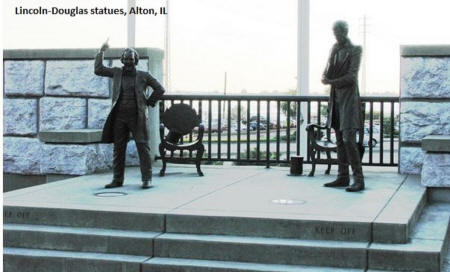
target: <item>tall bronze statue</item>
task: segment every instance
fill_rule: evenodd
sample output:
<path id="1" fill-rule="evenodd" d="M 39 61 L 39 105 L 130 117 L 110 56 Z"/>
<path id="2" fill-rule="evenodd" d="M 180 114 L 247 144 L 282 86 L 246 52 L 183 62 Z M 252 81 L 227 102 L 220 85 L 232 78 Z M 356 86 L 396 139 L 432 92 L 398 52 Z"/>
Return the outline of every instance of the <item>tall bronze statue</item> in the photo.
<path id="1" fill-rule="evenodd" d="M 364 180 L 359 149 L 356 140 L 356 132 L 364 128 L 358 84 L 358 72 L 360 64 L 362 50 L 360 46 L 356 46 L 352 44 L 348 37 L 348 24 L 343 21 L 336 21 L 333 26 L 333 32 L 337 41 L 333 47 L 325 70 L 322 79 L 322 84 L 331 84 L 331 90 L 329 102 L 327 126 L 335 130 L 337 145 L 338 169 L 338 176 L 335 181 L 324 184 L 327 187 L 343 187 L 348 186 L 345 191 L 354 192 L 364 190 Z M 353 183 L 349 186 L 350 181 L 349 172 L 349 163 L 353 172 Z"/>
<path id="2" fill-rule="evenodd" d="M 123 51 L 121 58 L 122 68 L 116 67 L 110 68 L 103 65 L 104 52 L 110 47 L 106 41 L 101 47 L 99 52 L 95 58 L 95 74 L 101 76 L 109 77 L 113 78 L 112 107 L 104 126 L 102 137 L 102 142 L 109 143 L 114 143 L 113 164 L 113 170 L 114 174 L 112 182 L 106 185 L 105 188 L 113 188 L 122 186 L 124 181 L 125 163 L 126 150 L 130 132 L 132 133 L 138 151 L 142 181 L 142 188 L 146 189 L 150 187 L 152 178 L 152 173 L 149 142 L 148 137 L 148 106 L 154 107 L 156 103 L 162 96 L 165 91 L 162 86 L 150 73 L 136 70 L 136 66 L 139 60 L 139 56 L 136 50 L 128 48 Z M 146 95 L 146 90 L 148 86 L 152 87 L 153 92 L 148 98 Z"/>

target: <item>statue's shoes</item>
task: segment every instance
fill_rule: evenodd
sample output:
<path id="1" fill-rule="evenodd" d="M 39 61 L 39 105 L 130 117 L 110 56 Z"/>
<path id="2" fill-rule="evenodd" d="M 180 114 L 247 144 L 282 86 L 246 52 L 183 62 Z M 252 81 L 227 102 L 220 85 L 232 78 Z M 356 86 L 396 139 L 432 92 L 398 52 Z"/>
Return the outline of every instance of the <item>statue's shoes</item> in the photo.
<path id="1" fill-rule="evenodd" d="M 348 187 L 346 189 L 347 192 L 356 192 L 364 190 L 365 187 L 364 182 L 357 182 L 359 183 L 354 183 Z"/>
<path id="2" fill-rule="evenodd" d="M 142 185 L 142 189 L 146 189 L 151 188 L 151 180 L 145 180 L 147 181 L 143 181 Z"/>
<path id="3" fill-rule="evenodd" d="M 107 189 L 111 188 L 122 187 L 123 185 L 123 183 L 114 181 L 113 181 L 110 183 L 105 185 L 106 190 Z"/>
<path id="4" fill-rule="evenodd" d="M 350 178 L 348 177 L 338 177 L 335 181 L 327 183 L 324 184 L 325 187 L 344 187 L 348 186 L 350 182 Z"/>

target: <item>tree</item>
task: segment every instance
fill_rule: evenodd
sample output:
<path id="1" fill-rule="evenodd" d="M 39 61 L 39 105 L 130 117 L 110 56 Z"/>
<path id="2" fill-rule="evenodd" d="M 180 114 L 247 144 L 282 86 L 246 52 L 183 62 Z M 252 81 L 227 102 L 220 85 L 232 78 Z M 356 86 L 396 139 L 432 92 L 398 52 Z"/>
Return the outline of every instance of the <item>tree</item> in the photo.
<path id="1" fill-rule="evenodd" d="M 289 107 L 289 111 L 291 118 L 295 117 L 296 115 L 297 110 L 296 103 L 294 102 L 290 102 Z M 283 114 L 287 116 L 288 112 L 288 102 L 286 101 L 284 101 L 280 103 L 281 110 Z"/>
<path id="2" fill-rule="evenodd" d="M 383 121 L 383 135 L 384 137 L 392 135 L 391 134 L 391 119 L 389 118 L 384 118 Z M 393 136 L 397 137 L 399 135 L 398 126 L 399 122 L 398 121 L 398 115 L 394 117 L 394 127 Z"/>
<path id="3" fill-rule="evenodd" d="M 328 105 L 325 105 L 321 104 L 320 112 L 321 116 L 325 116 L 325 118 L 328 114 Z"/>
<path id="4" fill-rule="evenodd" d="M 293 117 L 295 118 L 297 110 L 297 106 L 295 102 L 290 102 L 289 105 L 289 109 L 288 108 L 288 101 L 284 101 L 280 103 L 280 107 L 283 114 L 287 116 L 289 110 L 289 111 L 291 118 Z M 290 91 L 289 89 L 289 95 L 294 95 L 296 94 L 296 90 L 291 89 Z"/>
<path id="5" fill-rule="evenodd" d="M 241 103 L 240 108 L 240 117 L 241 121 L 246 121 L 247 111 L 247 110 L 246 106 Z M 232 105 L 231 112 L 231 117 L 233 120 L 237 120 L 238 118 L 238 106 L 237 104 L 233 106 Z"/>

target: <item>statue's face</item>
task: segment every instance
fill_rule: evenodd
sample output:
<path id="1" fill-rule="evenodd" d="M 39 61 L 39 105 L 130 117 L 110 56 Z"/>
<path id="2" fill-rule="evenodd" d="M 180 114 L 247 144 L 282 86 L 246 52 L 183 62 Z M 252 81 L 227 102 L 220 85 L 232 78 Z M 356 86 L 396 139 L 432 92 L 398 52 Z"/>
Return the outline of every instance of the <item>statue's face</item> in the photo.
<path id="1" fill-rule="evenodd" d="M 135 56 L 133 52 L 127 51 L 123 57 L 122 61 L 125 67 L 125 68 L 130 69 L 134 68 L 135 64 Z"/>
<path id="2" fill-rule="evenodd" d="M 346 39 L 347 35 L 347 30 L 341 27 L 336 27 L 332 29 L 337 42 L 340 44 L 344 43 Z"/>

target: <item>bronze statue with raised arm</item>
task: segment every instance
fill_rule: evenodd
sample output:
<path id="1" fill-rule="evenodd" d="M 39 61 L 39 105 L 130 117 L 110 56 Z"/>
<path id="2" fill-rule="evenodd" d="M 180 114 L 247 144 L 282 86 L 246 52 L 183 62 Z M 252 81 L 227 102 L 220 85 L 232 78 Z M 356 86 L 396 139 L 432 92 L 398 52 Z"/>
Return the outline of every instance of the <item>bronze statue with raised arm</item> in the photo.
<path id="1" fill-rule="evenodd" d="M 336 134 L 338 165 L 338 176 L 335 181 L 324 184 L 327 187 L 347 187 L 345 191 L 354 192 L 364 190 L 365 185 L 364 180 L 359 149 L 356 140 L 356 132 L 364 128 L 358 84 L 358 72 L 360 64 L 362 50 L 360 46 L 353 45 L 348 37 L 348 24 L 343 21 L 336 21 L 333 26 L 333 32 L 337 42 L 333 45 L 327 65 L 322 78 L 322 83 L 331 85 L 331 89 L 329 101 L 327 126 L 333 128 Z M 353 172 L 353 183 L 349 186 L 350 181 L 349 172 L 349 164 Z"/>
<path id="2" fill-rule="evenodd" d="M 146 189 L 150 187 L 152 178 L 152 172 L 148 134 L 148 106 L 154 107 L 156 103 L 162 96 L 165 91 L 163 87 L 150 73 L 136 70 L 136 66 L 139 60 L 139 56 L 136 50 L 132 48 L 128 48 L 124 50 L 121 57 L 122 67 L 105 67 L 103 64 L 104 52 L 109 48 L 108 41 L 101 46 L 99 53 L 95 56 L 95 74 L 100 76 L 109 77 L 113 79 L 112 92 L 112 107 L 104 126 L 102 136 L 102 142 L 114 144 L 113 163 L 113 178 L 111 183 L 105 185 L 105 188 L 113 188 L 122 186 L 124 181 L 125 163 L 126 150 L 130 132 L 134 138 L 139 157 L 142 182 L 142 188 Z M 148 97 L 146 95 L 146 90 L 149 85 L 153 89 L 153 93 Z"/>

